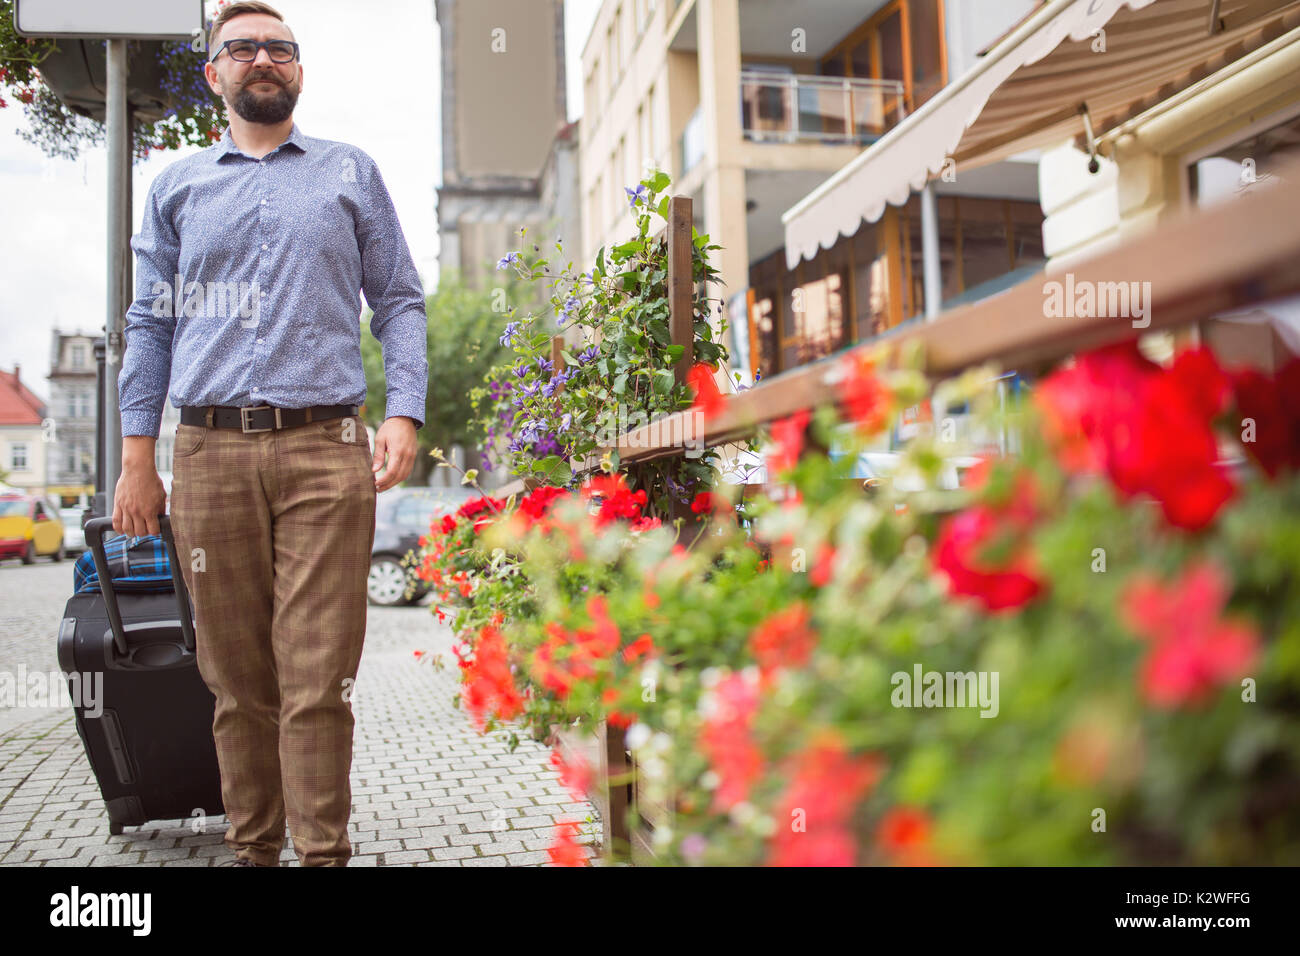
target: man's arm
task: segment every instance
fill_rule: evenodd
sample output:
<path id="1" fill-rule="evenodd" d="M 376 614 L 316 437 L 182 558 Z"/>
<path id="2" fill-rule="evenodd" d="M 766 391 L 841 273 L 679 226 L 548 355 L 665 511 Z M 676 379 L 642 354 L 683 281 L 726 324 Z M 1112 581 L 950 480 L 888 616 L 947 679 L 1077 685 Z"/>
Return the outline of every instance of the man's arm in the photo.
<path id="1" fill-rule="evenodd" d="M 427 351 L 427 316 L 423 289 L 390 196 L 377 167 L 367 156 L 366 161 L 358 164 L 366 184 L 364 211 L 358 222 L 357 239 L 362 265 L 362 290 L 373 313 L 370 323 L 371 332 L 381 344 L 384 362 L 387 394 L 385 418 L 408 417 L 418 430 L 424 422 L 428 374 Z"/>
<path id="2" fill-rule="evenodd" d="M 130 241 L 137 258 L 136 297 L 125 315 L 126 343 L 118 385 L 122 427 L 122 473 L 114 492 L 113 529 L 132 535 L 159 534 L 160 528 L 157 516 L 165 509 L 166 494 L 155 467 L 155 449 L 170 377 L 175 318 L 172 312 L 175 291 L 170 287 L 178 270 L 179 241 L 169 218 L 160 212 L 158 204 L 158 180 L 151 185 L 140 234 Z"/>
<path id="3" fill-rule="evenodd" d="M 176 322 L 173 312 L 175 293 L 172 284 L 178 271 L 179 241 L 171 222 L 158 208 L 158 182 L 155 178 L 146 203 L 141 232 L 130 241 L 137 260 L 135 297 L 125 316 L 126 347 L 119 379 L 119 400 L 123 436 L 147 435 L 157 438 L 170 380 L 172 345 Z"/>

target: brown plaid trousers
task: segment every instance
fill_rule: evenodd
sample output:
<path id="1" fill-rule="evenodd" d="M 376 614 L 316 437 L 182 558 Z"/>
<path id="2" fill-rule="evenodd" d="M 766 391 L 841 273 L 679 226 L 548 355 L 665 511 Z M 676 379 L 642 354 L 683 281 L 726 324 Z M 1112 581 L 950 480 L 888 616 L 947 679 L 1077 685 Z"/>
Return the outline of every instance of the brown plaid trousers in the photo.
<path id="1" fill-rule="evenodd" d="M 300 864 L 345 866 L 352 855 L 347 830 L 351 809 L 350 772 L 355 722 L 344 693 L 357 675 L 366 625 L 366 588 L 374 533 L 376 498 L 368 434 L 359 415 L 291 427 L 265 433 L 179 424 L 175 439 L 170 513 L 178 556 L 195 605 L 198 668 L 217 700 L 213 728 L 227 819 L 226 845 L 260 865 L 278 865 L 287 822 Z"/>

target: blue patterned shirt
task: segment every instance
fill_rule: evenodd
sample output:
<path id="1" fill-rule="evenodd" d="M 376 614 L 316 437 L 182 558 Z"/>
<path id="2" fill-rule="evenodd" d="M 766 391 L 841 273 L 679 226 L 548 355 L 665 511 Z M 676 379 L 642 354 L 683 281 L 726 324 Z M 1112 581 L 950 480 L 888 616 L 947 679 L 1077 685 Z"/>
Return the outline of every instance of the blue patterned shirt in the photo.
<path id="1" fill-rule="evenodd" d="M 373 311 L 369 327 L 382 346 L 386 383 L 386 417 L 407 416 L 424 425 L 427 379 L 427 322 L 423 290 L 392 202 L 373 159 L 349 144 L 304 136 L 295 124 L 287 141 L 259 160 L 240 152 L 227 129 L 218 144 L 167 166 L 151 184 L 140 233 L 130 241 L 137 258 L 136 296 L 126 315 L 126 346 L 119 381 L 122 435 L 158 436 L 165 397 L 176 407 L 273 405 L 286 408 L 363 403 L 367 394 L 360 349 L 360 291 Z"/>

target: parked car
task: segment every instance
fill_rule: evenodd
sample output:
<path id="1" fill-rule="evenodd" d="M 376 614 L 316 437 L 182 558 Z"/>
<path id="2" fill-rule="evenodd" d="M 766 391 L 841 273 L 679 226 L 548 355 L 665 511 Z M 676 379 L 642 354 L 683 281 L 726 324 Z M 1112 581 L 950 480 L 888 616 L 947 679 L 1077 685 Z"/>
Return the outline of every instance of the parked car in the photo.
<path id="1" fill-rule="evenodd" d="M 468 500 L 478 496 L 478 492 L 470 488 L 397 487 L 383 492 L 377 497 L 375 532 L 367 590 L 370 603 L 382 606 L 401 606 L 416 603 L 430 591 L 429 586 L 415 576 L 414 557 L 404 567 L 403 560 L 419 550 L 419 537 L 428 534 L 432 518 L 453 512 Z"/>
<path id="2" fill-rule="evenodd" d="M 82 523 L 82 516 L 86 509 L 82 507 L 68 507 L 59 509 L 59 516 L 64 525 L 63 542 L 64 553 L 69 556 L 78 557 L 85 551 L 86 545 Z"/>
<path id="3" fill-rule="evenodd" d="M 54 561 L 62 561 L 64 553 L 63 544 L 64 527 L 57 508 L 50 502 L 34 494 L 0 494 L 0 558 L 20 557 L 25 564 L 30 564 L 40 555 L 50 556 Z"/>

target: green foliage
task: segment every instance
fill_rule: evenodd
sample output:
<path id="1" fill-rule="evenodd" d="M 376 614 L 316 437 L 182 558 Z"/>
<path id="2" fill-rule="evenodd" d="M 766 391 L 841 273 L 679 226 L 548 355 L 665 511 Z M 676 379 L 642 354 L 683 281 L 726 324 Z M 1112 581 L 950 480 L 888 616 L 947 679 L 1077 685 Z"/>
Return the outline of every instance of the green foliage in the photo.
<path id="1" fill-rule="evenodd" d="M 504 417 L 510 425 L 508 454 L 513 473 L 557 484 L 575 484 L 570 465 L 615 444 L 619 435 L 662 416 L 692 407 L 693 390 L 673 372 L 685 349 L 671 343 L 666 236 L 656 236 L 667 223 L 669 176 L 657 171 L 627 193 L 636 214 L 636 234 L 627 241 L 600 250 L 592 267 L 580 273 L 571 262 L 556 268 L 536 244 L 531 255 L 510 252 L 497 266 L 545 289 L 544 307 L 517 317 L 512 310 L 505 333 L 516 357 L 491 371 L 487 381 L 509 385 L 508 393 L 489 400 L 485 388 L 478 392 L 484 425 Z M 715 479 L 717 455 L 712 449 L 624 468 L 632 487 L 646 490 L 656 514 L 667 515 Z M 693 361 L 716 368 L 729 357 L 718 333 L 727 331 L 721 301 L 711 292 L 719 277 L 706 256 L 720 247 L 692 229 Z M 565 368 L 556 383 L 550 363 L 551 336 L 558 330 L 566 333 Z"/>
<path id="2" fill-rule="evenodd" d="M 443 274 L 435 291 L 426 297 L 428 379 L 426 397 L 425 424 L 417 434 L 423 451 L 455 445 L 472 446 L 480 439 L 470 392 L 481 382 L 488 369 L 502 360 L 507 351 L 498 343 L 500 314 L 493 311 L 494 293 L 469 289 L 453 274 Z M 366 333 L 361 340 L 362 359 L 367 383 L 366 419 L 377 427 L 385 418 L 386 382 L 381 345 L 368 330 L 370 311 L 366 310 Z M 421 454 L 411 480 L 418 483 L 430 470 L 426 455 Z"/>

